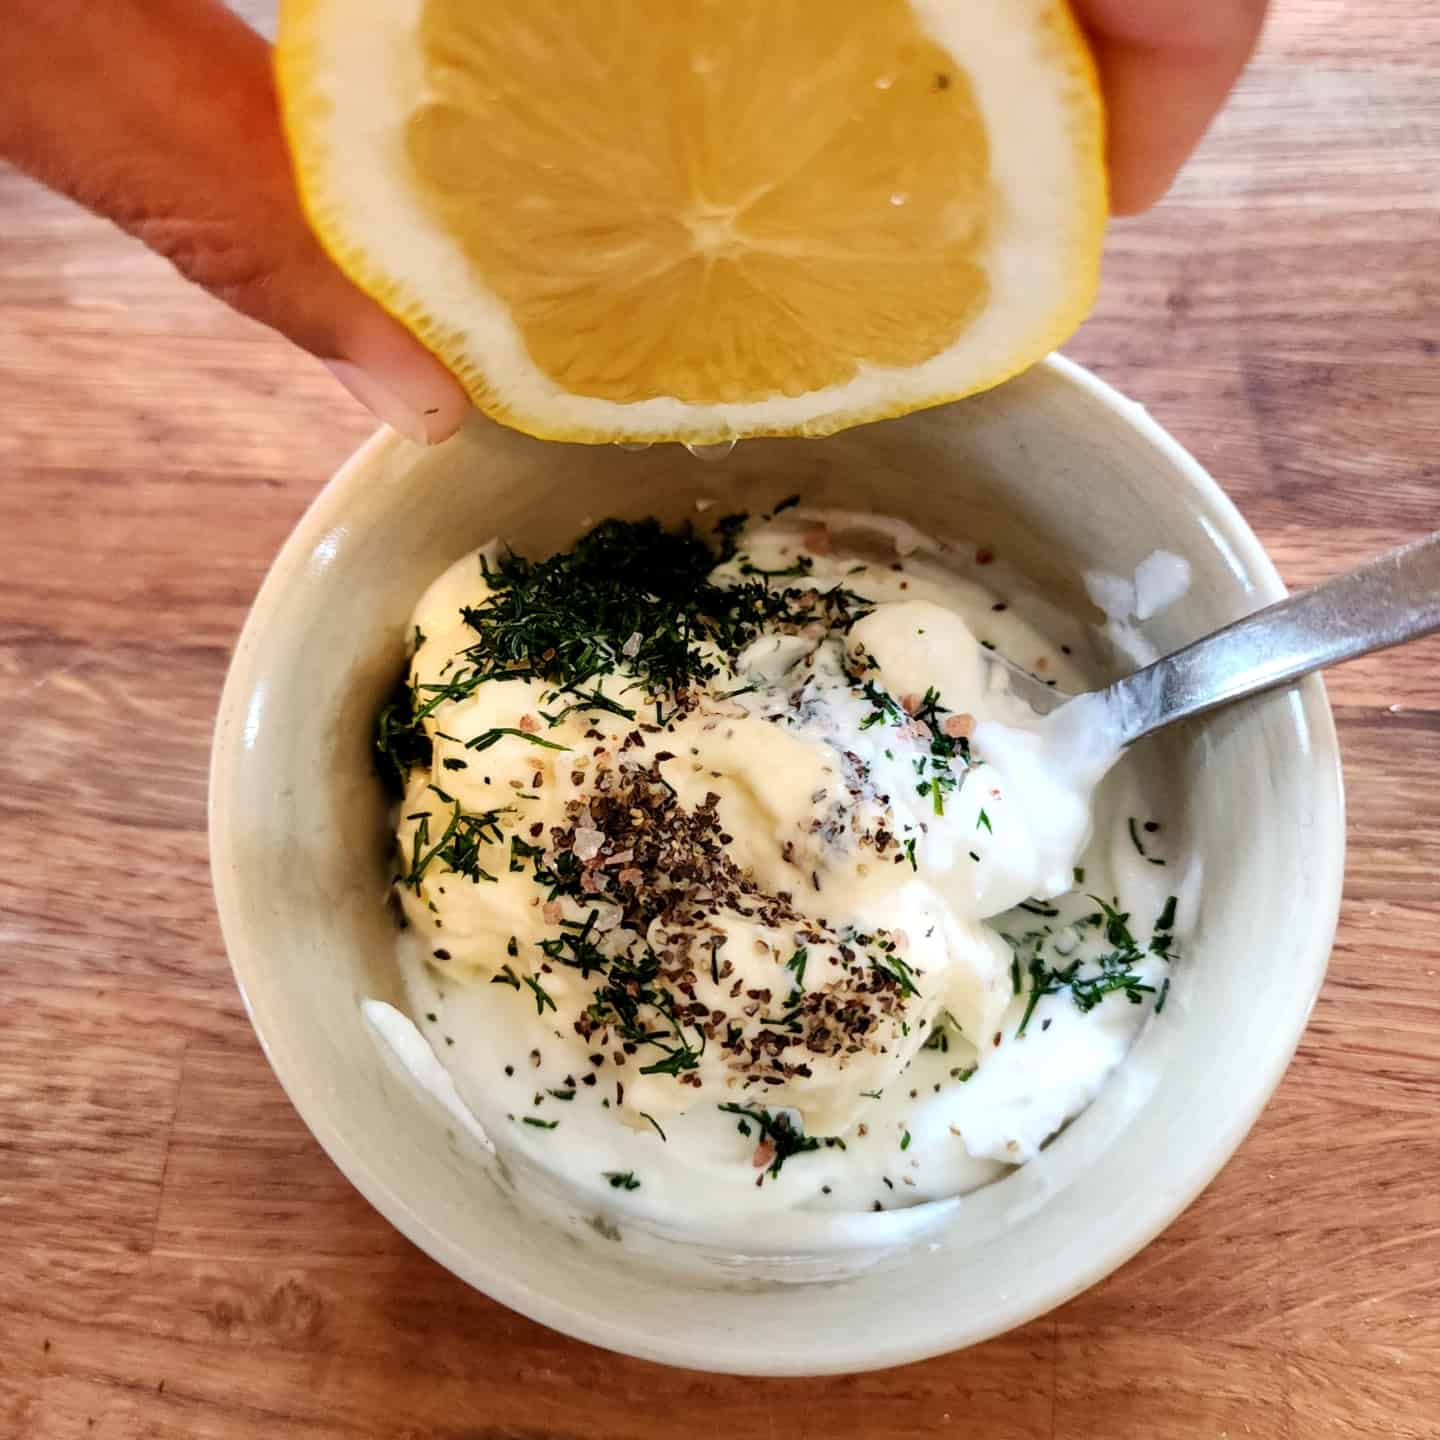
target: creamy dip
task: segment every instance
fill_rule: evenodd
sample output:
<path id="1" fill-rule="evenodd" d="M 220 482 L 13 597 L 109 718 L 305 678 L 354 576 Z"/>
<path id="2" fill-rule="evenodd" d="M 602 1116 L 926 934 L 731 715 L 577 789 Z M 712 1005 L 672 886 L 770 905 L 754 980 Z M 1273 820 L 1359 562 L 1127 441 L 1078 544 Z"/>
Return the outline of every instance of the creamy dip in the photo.
<path id="1" fill-rule="evenodd" d="M 1090 1101 L 1167 994 L 1179 906 L 1170 831 L 1123 766 L 1098 792 L 1034 760 L 1035 719 L 984 655 L 988 647 L 1063 688 L 1084 688 L 1071 657 L 905 527 L 784 507 L 751 526 L 732 516 L 708 541 L 607 521 L 567 555 L 536 565 L 488 547 L 439 576 L 416 607 L 408 681 L 378 727 L 382 754 L 401 786 L 395 892 L 406 922 L 398 952 L 412 1015 L 464 1104 L 494 1141 L 616 1205 L 670 1224 L 742 1220 L 768 1210 L 884 1210 L 964 1193 L 1024 1162 Z"/>

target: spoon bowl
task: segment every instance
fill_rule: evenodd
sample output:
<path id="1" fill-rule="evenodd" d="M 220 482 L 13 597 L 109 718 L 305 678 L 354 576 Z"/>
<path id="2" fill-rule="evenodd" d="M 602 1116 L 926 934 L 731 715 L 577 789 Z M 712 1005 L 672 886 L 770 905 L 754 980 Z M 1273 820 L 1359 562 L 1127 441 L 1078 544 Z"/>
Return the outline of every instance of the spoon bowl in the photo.
<path id="1" fill-rule="evenodd" d="M 1280 687 L 1335 664 L 1417 639 L 1440 630 L 1440 534 L 1439 530 L 1311 588 L 1285 598 L 1197 640 L 1098 691 L 1071 696 L 993 651 L 983 652 L 993 669 L 1003 670 L 1010 690 L 1040 716 L 1055 717 L 1044 729 L 1056 742 L 1073 746 L 1083 730 L 1092 732 L 1084 747 L 1097 765 L 1103 752 L 1113 751 L 1095 778 L 1130 744 L 1162 727 Z"/>

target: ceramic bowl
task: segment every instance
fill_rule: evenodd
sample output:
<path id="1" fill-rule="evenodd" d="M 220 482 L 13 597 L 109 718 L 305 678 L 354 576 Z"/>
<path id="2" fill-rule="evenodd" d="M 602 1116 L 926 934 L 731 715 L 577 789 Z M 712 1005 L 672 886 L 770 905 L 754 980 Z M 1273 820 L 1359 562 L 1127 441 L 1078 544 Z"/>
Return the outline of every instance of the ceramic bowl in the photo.
<path id="1" fill-rule="evenodd" d="M 796 490 L 810 503 L 900 516 L 928 532 L 985 547 L 1078 623 L 1101 623 L 1081 581 L 1088 570 L 1128 575 L 1158 547 L 1184 556 L 1193 576 L 1184 598 L 1138 628 L 1162 652 L 1282 596 L 1284 588 L 1254 535 L 1207 474 L 1136 405 L 1057 358 L 985 396 L 819 441 L 747 440 L 719 465 L 666 446 L 639 453 L 541 443 L 478 420 L 449 444 L 426 452 L 386 431 L 361 447 L 320 494 L 276 559 L 240 638 L 221 704 L 214 745 L 210 832 L 214 881 L 225 942 L 259 1039 L 292 1102 L 338 1166 L 388 1219 L 439 1262 L 498 1301 L 571 1335 L 636 1356 L 703 1369 L 756 1374 L 820 1374 L 893 1365 L 976 1343 L 1038 1315 L 1097 1281 L 1159 1233 L 1218 1171 L 1252 1125 L 1291 1058 L 1325 971 L 1341 891 L 1344 821 L 1335 732 L 1318 679 L 1141 744 L 1127 759 L 1167 789 L 1204 874 L 1199 911 L 1161 1023 L 1150 1024 L 1099 1099 L 1027 1166 L 967 1198 L 816 1235 L 801 1229 L 763 1247 L 689 1243 L 615 1221 L 546 1176 L 524 1172 L 417 1084 L 365 1021 L 366 997 L 402 1005 L 385 894 L 390 852 L 387 804 L 370 762 L 371 718 L 402 669 L 406 618 L 426 584 L 460 555 L 497 535 L 536 557 L 568 545 L 586 523 L 611 514 L 685 519 L 700 500 L 759 509 Z"/>

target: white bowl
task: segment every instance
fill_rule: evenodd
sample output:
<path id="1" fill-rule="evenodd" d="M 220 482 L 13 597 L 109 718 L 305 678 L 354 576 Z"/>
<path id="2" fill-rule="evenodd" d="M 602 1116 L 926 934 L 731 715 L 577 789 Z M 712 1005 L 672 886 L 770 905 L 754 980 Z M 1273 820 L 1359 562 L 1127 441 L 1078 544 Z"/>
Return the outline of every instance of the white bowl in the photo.
<path id="1" fill-rule="evenodd" d="M 1138 408 L 1072 364 L 1055 359 L 986 396 L 818 441 L 748 440 L 718 466 L 668 446 L 643 453 L 545 444 L 480 421 L 434 452 L 382 432 L 359 450 L 322 492 L 281 551 L 241 635 L 218 715 L 211 782 L 211 861 L 223 934 L 257 1034 L 294 1105 L 331 1157 L 375 1206 L 428 1254 L 495 1299 L 569 1334 L 644 1358 L 710 1370 L 772 1375 L 842 1372 L 893 1365 L 976 1343 L 1040 1314 L 1105 1276 L 1167 1225 L 1219 1170 L 1252 1125 L 1291 1057 L 1324 974 L 1341 892 L 1344 822 L 1335 730 L 1318 680 L 1145 743 L 1128 757 L 1179 802 L 1188 843 L 1205 866 L 1200 912 L 1162 1020 L 1149 1026 L 1100 1098 L 1030 1165 L 964 1200 L 746 1252 L 678 1243 L 597 1214 L 563 1189 L 494 1155 L 397 1065 L 361 1015 L 366 996 L 402 1004 L 384 895 L 390 847 L 385 801 L 370 765 L 371 718 L 401 669 L 406 618 L 425 584 L 461 554 L 498 534 L 533 556 L 566 546 L 586 522 L 612 514 L 684 519 L 700 497 L 758 509 L 797 489 L 811 503 L 897 515 L 930 532 L 989 546 L 1074 616 L 1099 621 L 1079 581 L 1087 569 L 1128 574 L 1157 547 L 1183 554 L 1194 576 L 1186 596 L 1142 629 L 1164 651 L 1283 595 L 1283 586 L 1252 532 L 1203 470 Z"/>

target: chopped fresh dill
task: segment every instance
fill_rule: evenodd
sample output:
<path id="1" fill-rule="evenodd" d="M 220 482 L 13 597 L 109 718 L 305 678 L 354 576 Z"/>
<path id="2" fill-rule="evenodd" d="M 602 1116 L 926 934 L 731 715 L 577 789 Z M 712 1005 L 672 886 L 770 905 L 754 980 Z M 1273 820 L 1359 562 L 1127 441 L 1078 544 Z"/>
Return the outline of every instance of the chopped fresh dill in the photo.
<path id="1" fill-rule="evenodd" d="M 723 1112 L 743 1117 L 737 1126 L 746 1137 L 751 1133 L 746 1121 L 753 1122 L 764 1139 L 770 1141 L 774 1147 L 774 1156 L 757 1181 L 761 1184 L 767 1173 L 772 1179 L 778 1177 L 786 1161 L 796 1155 L 817 1150 L 822 1146 L 845 1148 L 838 1137 L 809 1137 L 791 1119 L 787 1112 L 780 1111 L 773 1113 L 766 1109 L 740 1105 L 735 1103 L 723 1103 L 718 1108 Z"/>
<path id="2" fill-rule="evenodd" d="M 538 980 L 531 976 L 525 976 L 524 981 L 525 985 L 530 988 L 535 997 L 537 1009 L 537 1015 L 542 1015 L 547 1006 L 553 1011 L 558 1010 L 553 999 Z"/>
<path id="3" fill-rule="evenodd" d="M 1058 908 L 1033 900 L 1020 901 L 1017 907 L 1037 916 L 1048 917 L 1054 917 L 1059 915 Z"/>
<path id="4" fill-rule="evenodd" d="M 599 682 L 618 671 L 628 671 L 657 704 L 657 723 L 664 724 L 664 702 L 721 674 L 713 653 L 735 655 L 770 623 L 807 624 L 822 614 L 834 626 L 848 630 L 869 602 L 838 585 L 817 599 L 769 583 L 785 575 L 807 577 L 814 563 L 804 556 L 785 571 L 752 575 L 736 585 L 716 585 L 709 576 L 716 563 L 733 557 L 735 537 L 747 517 L 727 516 L 716 526 L 719 554 L 692 531 L 668 532 L 656 521 L 608 520 L 593 528 L 568 551 L 536 563 L 508 551 L 493 562 L 480 558 L 489 593 L 477 604 L 461 607 L 460 616 L 476 637 L 439 680 L 400 684 L 376 720 L 377 766 L 391 791 L 401 795 L 411 769 L 431 763 L 432 745 L 423 722 L 443 704 L 466 700 L 485 682 L 533 679 L 549 682 L 561 708 L 541 713 L 552 727 L 575 710 L 599 710 L 633 721 L 637 711 L 601 691 Z M 498 727 L 470 743 L 481 752 L 512 731 Z M 528 742 L 557 749 L 552 742 L 521 732 Z"/>
<path id="5" fill-rule="evenodd" d="M 635 952 L 622 953 L 608 959 L 604 976 L 586 1013 L 586 1019 L 600 1026 L 614 1026 L 623 1041 L 636 1046 L 649 1045 L 660 1051 L 662 1058 L 640 1067 L 640 1074 L 678 1075 L 697 1068 L 706 1046 L 705 1031 L 696 1025 L 688 1031 L 680 1017 L 673 994 L 659 981 L 659 959 L 648 945 Z"/>
<path id="6" fill-rule="evenodd" d="M 430 831 L 431 811 L 417 812 L 405 818 L 417 820 L 408 871 L 400 877 L 399 883 L 419 893 L 421 883 L 431 864 L 438 858 L 453 871 L 477 882 L 482 880 L 494 882 L 497 878 L 478 864 L 479 846 L 500 840 L 499 816 L 507 812 L 502 809 L 467 814 L 459 802 L 432 784 L 430 789 L 443 801 L 453 807 L 445 829 L 438 840 L 432 846 Z"/>
<path id="7" fill-rule="evenodd" d="M 767 570 L 756 566 L 748 560 L 742 562 L 738 569 L 743 576 L 760 578 L 765 580 L 776 579 L 802 578 L 810 575 L 814 568 L 814 561 L 810 556 L 802 554 L 789 566 L 771 570 Z"/>
<path id="8" fill-rule="evenodd" d="M 632 1171 L 602 1171 L 602 1177 L 608 1180 L 611 1188 L 632 1191 L 640 1188 L 641 1182 L 637 1179 Z"/>
<path id="9" fill-rule="evenodd" d="M 796 950 L 786 963 L 786 968 L 792 971 L 795 975 L 797 985 L 803 985 L 808 956 L 808 950 L 803 947 Z"/>
<path id="10" fill-rule="evenodd" d="M 569 747 L 550 741 L 521 729 L 508 727 L 495 727 L 465 742 L 465 749 L 477 752 L 486 750 L 506 737 L 515 737 L 532 744 L 557 751 L 568 751 Z"/>
<path id="11" fill-rule="evenodd" d="M 592 908 L 583 924 L 561 921 L 561 934 L 539 941 L 539 948 L 547 957 L 580 971 L 582 978 L 588 978 L 591 972 L 604 972 L 610 961 L 590 938 L 599 915 L 599 911 Z"/>
<path id="12" fill-rule="evenodd" d="M 403 676 L 377 717 L 374 736 L 377 768 L 388 791 L 397 798 L 403 796 L 410 769 L 432 764 L 433 744 L 416 717 L 416 694 Z"/>
<path id="13" fill-rule="evenodd" d="M 904 996 L 909 997 L 920 993 L 914 982 L 913 970 L 896 952 L 892 944 L 887 950 L 883 946 L 880 955 L 871 954 L 870 959 L 871 966 L 884 972 L 891 976 Z"/>

